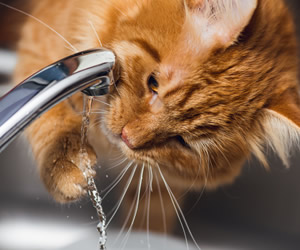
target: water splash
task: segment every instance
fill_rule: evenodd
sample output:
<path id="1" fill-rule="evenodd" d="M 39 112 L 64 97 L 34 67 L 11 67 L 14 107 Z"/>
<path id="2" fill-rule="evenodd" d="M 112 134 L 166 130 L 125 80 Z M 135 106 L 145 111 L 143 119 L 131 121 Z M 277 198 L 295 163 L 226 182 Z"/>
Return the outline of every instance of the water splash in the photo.
<path id="1" fill-rule="evenodd" d="M 90 121 L 90 115 L 93 101 L 93 97 L 83 95 L 83 114 L 81 132 L 81 147 L 80 151 L 81 157 L 81 168 L 85 177 L 86 177 L 88 185 L 87 190 L 88 194 L 97 213 L 99 220 L 97 227 L 97 229 L 100 235 L 99 238 L 99 250 L 106 250 L 107 235 L 106 230 L 106 217 L 102 207 L 102 198 L 101 198 L 95 183 L 94 178 L 89 176 L 87 173 L 92 168 L 87 152 L 86 148 L 87 138 L 87 133 Z"/>

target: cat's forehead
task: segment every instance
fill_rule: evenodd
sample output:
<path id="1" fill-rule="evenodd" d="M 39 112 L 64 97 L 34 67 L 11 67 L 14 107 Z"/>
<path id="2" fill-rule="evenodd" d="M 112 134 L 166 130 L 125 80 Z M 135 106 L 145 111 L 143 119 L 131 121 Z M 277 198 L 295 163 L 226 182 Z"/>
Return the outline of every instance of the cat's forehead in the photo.
<path id="1" fill-rule="evenodd" d="M 114 11 L 118 13 L 118 31 L 118 35 L 122 36 L 143 38 L 152 41 L 153 45 L 159 47 L 163 46 L 167 42 L 174 40 L 178 35 L 180 33 L 181 27 L 185 19 L 183 1 L 181 0 L 167 0 L 163 1 L 159 0 L 144 0 L 136 1 L 130 0 L 132 1 L 123 1 L 127 3 L 125 4 Z"/>
<path id="2" fill-rule="evenodd" d="M 221 0 L 212 1 L 190 0 L 142 0 L 140 1 L 130 0 L 122 7 L 121 14 L 122 12 L 117 32 L 119 41 L 127 41 L 137 44 L 144 49 L 144 52 L 156 52 L 151 54 L 155 54 L 159 62 L 159 71 L 161 78 L 177 83 L 183 82 L 185 77 L 191 75 L 195 66 L 199 68 L 203 61 L 207 60 L 213 51 L 217 49 L 224 49 L 232 45 L 236 40 L 242 30 L 249 21 L 256 7 L 256 0 L 243 1 L 233 0 L 233 4 L 228 4 Z"/>
<path id="3" fill-rule="evenodd" d="M 230 1 L 218 0 L 214 1 L 208 0 L 145 0 L 128 0 L 123 2 L 121 9 L 116 9 L 121 13 L 120 17 L 119 34 L 123 32 L 128 35 L 144 37 L 154 45 L 162 52 L 168 53 L 168 48 L 172 48 L 178 42 L 177 50 L 195 54 L 199 54 L 214 47 L 227 47 L 233 44 L 241 32 L 249 22 L 257 6 L 257 0 L 249 0 L 245 1 L 235 0 Z"/>
<path id="4" fill-rule="evenodd" d="M 174 71 L 184 71 L 187 65 L 193 64 L 195 60 L 199 61 L 208 54 L 207 47 L 201 45 L 200 33 L 195 32 L 195 26 L 191 24 L 191 20 L 186 18 L 186 12 L 183 0 L 161 1 L 151 0 L 142 0 L 140 1 L 131 1 L 127 2 L 128 6 L 122 10 L 122 14 L 120 18 L 120 22 L 118 36 L 118 40 L 124 44 L 124 41 L 133 42 L 152 54 L 156 54 L 160 61 L 161 65 L 161 73 L 167 77 L 170 78 L 176 75 Z"/>
<path id="5" fill-rule="evenodd" d="M 118 6 L 118 10 L 121 14 L 121 18 L 124 20 L 129 19 L 135 19 L 141 17 L 147 19 L 149 14 L 152 15 L 153 21 L 161 16 L 169 17 L 167 16 L 176 14 L 175 12 L 179 12 L 177 14 L 184 8 L 185 0 L 163 0 L 165 1 L 157 0 L 125 0 L 120 3 L 120 1 L 116 0 L 118 3 L 115 3 L 115 7 Z"/>

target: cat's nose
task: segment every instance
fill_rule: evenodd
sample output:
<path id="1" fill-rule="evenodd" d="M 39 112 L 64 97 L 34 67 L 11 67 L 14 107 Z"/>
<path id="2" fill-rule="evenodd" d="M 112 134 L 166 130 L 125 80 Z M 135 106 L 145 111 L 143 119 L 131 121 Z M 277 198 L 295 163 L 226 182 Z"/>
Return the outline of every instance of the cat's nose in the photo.
<path id="1" fill-rule="evenodd" d="M 129 137 L 128 139 L 128 134 L 126 129 L 125 127 L 122 129 L 121 138 L 131 150 L 133 148 L 135 147 L 130 143 Z"/>

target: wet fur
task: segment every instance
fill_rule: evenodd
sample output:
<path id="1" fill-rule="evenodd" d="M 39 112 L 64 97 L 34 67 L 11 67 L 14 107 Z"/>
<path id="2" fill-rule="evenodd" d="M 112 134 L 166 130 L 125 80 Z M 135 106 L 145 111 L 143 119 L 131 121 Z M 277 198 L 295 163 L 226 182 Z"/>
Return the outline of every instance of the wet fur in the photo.
<path id="1" fill-rule="evenodd" d="M 298 142 L 300 129 L 299 93 L 297 75 L 298 67 L 296 41 L 292 19 L 282 0 L 232 1 L 231 5 L 226 1 L 194 0 L 164 0 L 128 0 L 44 1 L 37 2 L 33 15 L 42 20 L 61 34 L 78 50 L 100 47 L 98 37 L 104 46 L 116 52 L 121 68 L 121 77 L 111 94 L 94 105 L 95 110 L 107 111 L 102 115 L 94 114 L 90 137 L 89 156 L 95 164 L 97 153 L 100 159 L 108 161 L 110 152 L 121 152 L 129 159 L 141 165 L 152 166 L 154 170 L 159 166 L 178 197 L 191 186 L 196 190 L 202 187 L 213 188 L 232 182 L 239 174 L 242 164 L 253 153 L 267 166 L 263 151 L 266 145 L 270 145 L 288 166 L 289 147 Z M 85 181 L 77 167 L 80 136 L 82 98 L 78 95 L 55 107 L 30 126 L 27 132 L 44 183 L 55 199 L 62 202 L 78 199 L 84 194 Z M 47 28 L 34 20 L 28 18 L 19 46 L 19 62 L 15 77 L 17 83 L 43 66 L 74 52 L 66 42 Z M 154 72 L 159 85 L 158 96 L 154 95 L 147 86 L 147 78 Z M 131 148 L 120 138 L 121 133 L 126 134 Z M 153 217 L 157 214 L 153 208 Z"/>

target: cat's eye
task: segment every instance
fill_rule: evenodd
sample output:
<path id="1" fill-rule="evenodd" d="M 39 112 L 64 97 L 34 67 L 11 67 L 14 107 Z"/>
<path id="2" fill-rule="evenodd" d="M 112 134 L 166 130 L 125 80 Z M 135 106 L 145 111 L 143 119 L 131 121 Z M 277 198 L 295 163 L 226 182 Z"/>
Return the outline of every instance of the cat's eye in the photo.
<path id="1" fill-rule="evenodd" d="M 149 76 L 148 81 L 148 86 L 151 91 L 156 94 L 157 94 L 159 85 L 154 75 L 153 74 Z"/>

